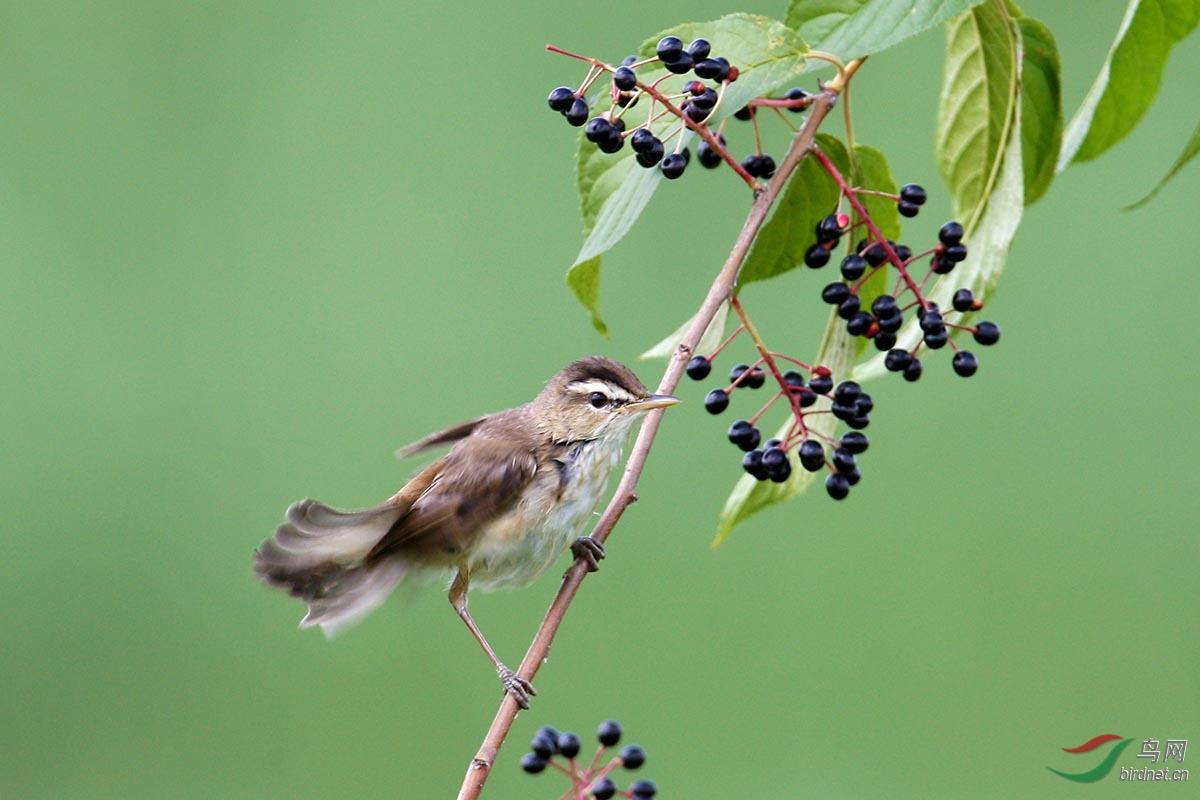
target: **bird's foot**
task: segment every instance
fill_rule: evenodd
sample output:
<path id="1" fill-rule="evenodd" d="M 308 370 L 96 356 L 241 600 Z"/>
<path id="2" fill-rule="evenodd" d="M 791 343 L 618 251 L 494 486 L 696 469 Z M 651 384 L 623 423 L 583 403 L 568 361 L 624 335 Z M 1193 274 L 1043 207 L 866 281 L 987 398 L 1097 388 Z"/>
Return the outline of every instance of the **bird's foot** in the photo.
<path id="1" fill-rule="evenodd" d="M 530 696 L 536 696 L 537 692 L 530 681 L 516 673 L 502 664 L 497 666 L 498 674 L 506 692 L 511 695 L 522 709 L 530 709 Z"/>
<path id="2" fill-rule="evenodd" d="M 598 541 L 590 536 L 584 536 L 575 540 L 570 547 L 572 554 L 578 559 L 582 559 L 588 566 L 588 572 L 595 572 L 599 570 L 599 561 L 606 556 L 603 545 Z"/>

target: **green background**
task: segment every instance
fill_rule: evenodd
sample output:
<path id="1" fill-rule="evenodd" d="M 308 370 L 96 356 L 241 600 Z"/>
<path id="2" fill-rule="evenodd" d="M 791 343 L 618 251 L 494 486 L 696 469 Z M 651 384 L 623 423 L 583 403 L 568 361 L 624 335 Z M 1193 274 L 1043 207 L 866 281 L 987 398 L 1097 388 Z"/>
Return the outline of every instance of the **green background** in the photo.
<path id="1" fill-rule="evenodd" d="M 598 340 L 562 280 L 579 242 L 571 164 L 576 135 L 543 105 L 548 89 L 582 78 L 576 63 L 543 52 L 546 41 L 616 60 L 665 25 L 743 9 L 782 16 L 782 3 L 735 6 L 699 0 L 631 7 L 610 4 L 8 3 L 0 11 L 0 450 L 0 798 L 452 797 L 500 699 L 493 673 L 437 588 L 404 592 L 336 642 L 297 628 L 301 605 L 253 580 L 249 555 L 293 500 L 310 495 L 346 507 L 387 497 L 419 464 L 394 462 L 392 448 L 458 420 L 525 401 L 565 362 L 598 351 L 629 362 L 692 313 L 740 226 L 747 198 L 728 174 L 692 174 L 662 188 L 650 214 L 606 262 L 603 307 L 614 338 Z M 611 541 L 604 570 L 587 581 L 541 674 L 534 709 L 520 717 L 484 796 L 555 798 L 567 787 L 561 777 L 526 777 L 515 765 L 535 728 L 547 723 L 585 733 L 614 716 L 651 755 L 644 770 L 668 797 L 1120 797 L 1116 774 L 1085 790 L 1046 770 L 1085 771 L 1100 757 L 1061 752 L 1103 732 L 1137 738 L 1117 764 L 1133 767 L 1141 738 L 1200 738 L 1195 320 L 1200 172 L 1193 164 L 1147 208 L 1120 212 L 1159 180 L 1193 129 L 1200 56 L 1193 35 L 1171 59 L 1162 93 L 1137 132 L 1099 161 L 1069 170 L 1026 218 L 990 314 L 1006 333 L 969 382 L 938 357 L 919 385 L 880 379 L 865 481 L 841 505 L 816 492 L 756 517 L 714 553 L 709 547 L 719 505 L 740 468 L 719 421 L 700 410 L 707 383 L 680 387 L 687 403 L 669 412 L 634 505 Z M 854 80 L 857 137 L 886 151 L 898 180 L 923 182 L 935 197 L 908 235 L 928 240 L 947 213 L 930 147 L 941 69 L 941 38 L 934 32 L 873 58 Z M 1083 97 L 1122 15 L 1123 2 L 1026 4 L 1059 36 L 1068 111 Z M 745 292 L 751 312 L 774 348 L 811 357 L 827 311 L 817 296 L 826 278 L 802 270 Z M 506 659 L 517 663 L 556 587 L 557 568 L 529 589 L 473 597 L 475 616 Z M 662 365 L 641 363 L 636 369 L 654 384 Z"/>

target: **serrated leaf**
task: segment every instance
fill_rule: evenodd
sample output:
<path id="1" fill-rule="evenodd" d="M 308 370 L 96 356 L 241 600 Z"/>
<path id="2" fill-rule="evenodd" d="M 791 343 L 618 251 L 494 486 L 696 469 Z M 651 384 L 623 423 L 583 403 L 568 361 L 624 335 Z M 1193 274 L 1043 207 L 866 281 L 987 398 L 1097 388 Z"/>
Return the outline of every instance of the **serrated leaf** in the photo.
<path id="1" fill-rule="evenodd" d="M 824 171 L 816 159 L 805 158 L 790 178 L 770 218 L 760 231 L 738 276 L 739 289 L 751 283 L 775 277 L 802 265 L 806 250 L 815 240 L 815 227 L 821 219 L 835 210 L 840 195 L 837 185 Z M 848 171 L 848 156 L 844 144 L 829 134 L 817 134 L 817 144 L 841 170 Z"/>
<path id="2" fill-rule="evenodd" d="M 724 303 L 718 308 L 694 349 L 695 354 L 707 354 L 716 349 L 724 339 L 726 334 L 729 310 L 729 303 Z M 692 316 L 671 334 L 637 357 L 641 360 L 672 357 L 696 318 Z"/>
<path id="3" fill-rule="evenodd" d="M 1133 210 L 1151 201 L 1163 187 L 1167 183 L 1194 157 L 1200 152 L 1200 123 L 1185 146 L 1183 151 L 1167 173 L 1147 195 L 1132 205 L 1128 206 L 1123 210 Z"/>
<path id="4" fill-rule="evenodd" d="M 1049 187 L 1055 176 L 1055 167 L 1062 140 L 1063 114 L 1061 98 L 1060 63 L 1055 40 L 1049 29 L 1039 21 L 1028 17 L 1022 17 L 1016 20 L 1022 41 L 1021 90 L 1022 94 L 1021 113 L 1022 154 L 1025 177 L 1025 203 L 1031 204 L 1041 197 Z"/>
<path id="5" fill-rule="evenodd" d="M 739 524 L 765 508 L 791 499 L 807 490 L 816 476 L 794 463 L 789 479 L 783 483 L 761 482 L 746 474 L 737 481 L 720 514 L 713 547 L 719 546 Z M 844 145 L 831 135 L 819 134 L 817 143 L 834 164 L 853 184 L 891 193 L 896 192 L 896 184 L 883 153 L 875 147 L 855 145 L 853 167 Z M 862 338 L 849 335 L 842 320 L 833 308 L 814 363 L 828 366 L 837 380 L 849 376 L 865 342 Z M 895 201 L 880 196 L 864 195 L 864 204 L 885 238 L 898 239 L 901 233 L 901 224 Z M 801 259 L 808 243 L 815 240 L 813 229 L 819 219 L 832 211 L 839 195 L 836 184 L 828 178 L 815 159 L 806 158 L 801 167 L 809 163 L 816 164 L 824 183 L 833 185 L 833 200 L 808 224 L 797 230 L 798 238 L 806 244 L 800 250 Z M 832 435 L 838 423 L 831 413 L 806 418 L 811 429 L 819 434 Z M 882 292 L 887 280 L 886 274 L 882 272 L 872 278 L 862 289 L 864 300 L 868 301 Z M 780 438 L 785 437 L 793 421 L 789 414 L 775 435 Z M 813 409 L 826 409 L 830 401 L 821 397 Z M 798 169 L 785 193 L 797 188 Z M 799 184 L 800 189 L 815 189 L 808 184 Z"/>
<path id="6" fill-rule="evenodd" d="M 572 266 L 567 274 L 567 282 L 577 299 L 589 313 L 591 321 L 596 330 L 605 338 L 609 337 L 607 326 L 599 314 L 600 273 L 601 257 L 596 256 L 588 260 L 579 262 Z"/>
<path id="7" fill-rule="evenodd" d="M 1131 132 L 1151 105 L 1157 93 L 1171 49 L 1190 34 L 1200 22 L 1200 0 L 1131 0 L 1109 53 L 1097 77 L 1066 129 L 1056 169 L 1059 173 L 1071 163 L 1094 159 Z"/>
<path id="8" fill-rule="evenodd" d="M 970 229 L 982 212 L 996 178 L 1010 130 L 1015 123 L 1019 65 L 1017 37 L 1012 23 L 1003 7 L 987 2 L 951 20 L 947 25 L 946 57 L 935 144 L 940 172 L 951 193 L 954 217 Z"/>
<path id="9" fill-rule="evenodd" d="M 813 49 L 833 54 L 844 61 L 880 52 L 928 29 L 936 26 L 978 4 L 983 0 L 792 0 L 784 22 L 808 41 Z"/>

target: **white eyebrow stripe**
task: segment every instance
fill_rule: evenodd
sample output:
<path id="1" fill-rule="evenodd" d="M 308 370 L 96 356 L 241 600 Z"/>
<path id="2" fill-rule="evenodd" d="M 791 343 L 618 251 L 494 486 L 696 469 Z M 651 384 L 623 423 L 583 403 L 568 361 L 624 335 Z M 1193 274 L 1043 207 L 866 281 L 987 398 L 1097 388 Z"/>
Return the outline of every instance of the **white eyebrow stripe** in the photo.
<path id="1" fill-rule="evenodd" d="M 585 395 L 589 395 L 594 392 L 598 392 L 606 396 L 623 403 L 634 402 L 637 398 L 622 388 L 607 381 L 595 379 L 589 379 L 572 382 L 569 387 L 570 391 Z"/>

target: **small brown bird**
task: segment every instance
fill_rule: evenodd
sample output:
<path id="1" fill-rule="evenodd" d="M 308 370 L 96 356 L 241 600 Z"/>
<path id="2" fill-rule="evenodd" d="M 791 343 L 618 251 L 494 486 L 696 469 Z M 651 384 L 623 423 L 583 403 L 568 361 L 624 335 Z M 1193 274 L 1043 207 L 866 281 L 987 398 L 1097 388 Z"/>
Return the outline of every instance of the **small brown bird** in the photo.
<path id="1" fill-rule="evenodd" d="M 452 443 L 450 451 L 419 473 L 387 501 L 365 510 L 341 511 L 307 498 L 288 508 L 285 522 L 255 553 L 254 570 L 267 583 L 285 589 L 309 605 L 301 627 L 320 626 L 329 636 L 375 609 L 405 576 L 454 575 L 448 599 L 492 661 L 506 689 L 522 707 L 528 707 L 532 685 L 501 662 L 468 612 L 468 587 L 486 590 L 526 585 L 550 567 L 568 546 L 594 570 L 604 554 L 600 543 L 582 534 L 604 490 L 634 422 L 645 412 L 678 403 L 674 396 L 652 394 L 627 367 L 601 356 L 574 361 L 555 376 L 531 403 L 464 422 L 428 436 L 397 451 L 402 457 Z"/>

